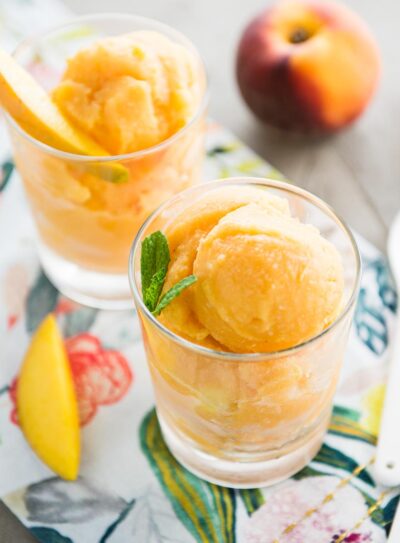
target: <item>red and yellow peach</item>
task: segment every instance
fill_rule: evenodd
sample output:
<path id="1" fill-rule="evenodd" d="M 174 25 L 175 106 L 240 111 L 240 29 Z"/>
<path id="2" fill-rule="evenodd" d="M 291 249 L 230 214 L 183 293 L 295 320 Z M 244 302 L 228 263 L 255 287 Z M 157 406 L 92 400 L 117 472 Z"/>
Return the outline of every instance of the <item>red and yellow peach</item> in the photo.
<path id="1" fill-rule="evenodd" d="M 241 92 L 246 102 L 255 115 L 267 123 L 280 128 L 301 132 L 322 133 L 332 133 L 354 121 L 366 107 L 372 96 L 379 78 L 380 64 L 378 48 L 366 24 L 351 10 L 339 4 L 328 1 L 314 0 L 282 0 L 265 11 L 251 22 L 245 30 L 240 42 L 237 55 L 237 78 Z"/>

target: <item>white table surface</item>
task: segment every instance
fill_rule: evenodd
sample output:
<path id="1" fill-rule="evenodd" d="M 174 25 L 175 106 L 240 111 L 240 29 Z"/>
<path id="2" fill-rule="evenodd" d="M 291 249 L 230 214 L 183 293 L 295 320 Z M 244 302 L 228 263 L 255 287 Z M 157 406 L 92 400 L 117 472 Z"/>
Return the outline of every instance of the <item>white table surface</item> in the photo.
<path id="1" fill-rule="evenodd" d="M 207 64 L 211 83 L 210 115 L 229 128 L 241 139 L 297 184 L 319 195 L 329 203 L 357 230 L 380 248 L 384 250 L 388 226 L 400 204 L 400 80 L 399 56 L 400 4 L 397 0 L 345 0 L 346 4 L 353 7 L 370 25 L 378 41 L 382 54 L 383 67 L 380 87 L 369 109 L 357 123 L 339 135 L 329 138 L 313 140 L 288 135 L 266 128 L 256 121 L 246 108 L 239 95 L 234 77 L 234 62 L 236 45 L 242 28 L 251 17 L 268 5 L 269 0 L 63 0 L 76 13 L 111 11 L 128 12 L 155 18 L 175 27 L 184 33 L 195 43 Z M 0 504 L 0 543 L 26 543 L 34 541 Z"/>

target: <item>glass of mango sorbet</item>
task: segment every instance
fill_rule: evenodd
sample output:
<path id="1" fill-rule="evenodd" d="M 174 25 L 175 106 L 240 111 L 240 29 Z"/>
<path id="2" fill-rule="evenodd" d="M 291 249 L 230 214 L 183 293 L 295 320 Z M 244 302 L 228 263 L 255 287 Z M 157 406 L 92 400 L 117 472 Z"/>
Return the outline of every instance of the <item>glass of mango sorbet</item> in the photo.
<path id="1" fill-rule="evenodd" d="M 328 424 L 359 287 L 360 257 L 354 238 L 347 227 L 328 205 L 308 192 L 283 182 L 251 178 L 241 178 L 212 182 L 189 189 L 167 202 L 148 218 L 137 235 L 131 252 L 129 277 L 142 328 L 144 342 L 155 393 L 158 418 L 164 438 L 172 454 L 189 470 L 208 481 L 235 488 L 258 487 L 273 484 L 288 477 L 305 466 L 320 448 Z M 165 266 L 159 301 L 152 299 L 155 277 L 148 277 L 149 261 L 165 252 L 169 253 L 161 259 Z M 151 273 L 160 275 L 156 264 Z M 182 290 L 175 287 L 187 283 Z"/>
<path id="2" fill-rule="evenodd" d="M 207 85 L 204 65 L 194 46 L 182 35 L 170 27 L 149 19 L 129 15 L 107 14 L 80 18 L 22 43 L 13 56 L 47 92 L 58 112 L 67 121 L 74 143 L 79 139 L 76 150 L 72 146 L 64 125 L 51 134 L 23 109 L 15 107 L 7 117 L 16 164 L 22 179 L 38 233 L 40 258 L 46 274 L 61 291 L 73 299 L 91 306 L 117 309 L 131 306 L 132 302 L 126 270 L 130 248 L 135 234 L 151 212 L 170 197 L 200 180 L 204 146 Z M 40 104 L 35 103 L 36 112 L 40 122 Z"/>

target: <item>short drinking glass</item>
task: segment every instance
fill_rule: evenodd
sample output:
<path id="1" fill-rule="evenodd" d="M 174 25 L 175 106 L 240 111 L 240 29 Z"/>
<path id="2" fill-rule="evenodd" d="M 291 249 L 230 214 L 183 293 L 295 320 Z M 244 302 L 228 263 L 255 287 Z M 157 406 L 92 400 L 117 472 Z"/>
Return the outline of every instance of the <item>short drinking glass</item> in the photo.
<path id="1" fill-rule="evenodd" d="M 325 203 L 308 192 L 282 182 L 250 178 L 224 180 L 189 189 L 160 207 L 143 225 L 136 238 L 131 253 L 129 279 L 142 326 L 144 342 L 156 398 L 157 414 L 166 443 L 177 459 L 192 472 L 209 481 L 236 488 L 265 486 L 283 480 L 306 465 L 319 449 L 329 422 L 333 399 L 345 350 L 358 290 L 360 271 L 360 258 L 353 236 L 347 227 Z M 325 238 L 335 245 L 341 255 L 345 272 L 345 286 L 343 306 L 335 321 L 320 334 L 297 346 L 277 352 L 242 354 L 218 351 L 198 345 L 176 335 L 160 323 L 148 310 L 142 300 L 140 278 L 140 256 L 142 240 L 156 230 L 162 230 L 164 226 L 177 212 L 209 191 L 222 187 L 242 185 L 257 187 L 288 200 L 292 215 L 317 227 Z"/>
<path id="2" fill-rule="evenodd" d="M 22 179 L 37 230 L 39 255 L 46 274 L 62 292 L 77 301 L 93 306 L 113 309 L 130 307 L 132 303 L 126 271 L 129 252 L 134 236 L 143 222 L 154 209 L 175 194 L 199 181 L 204 151 L 205 121 L 207 98 L 207 86 L 204 66 L 194 46 L 183 36 L 170 27 L 149 19 L 128 15 L 106 14 L 78 18 L 37 37 L 22 42 L 13 55 L 46 90 L 50 90 L 59 82 L 67 60 L 83 47 L 100 38 L 119 35 L 139 30 L 157 31 L 191 51 L 197 64 L 202 96 L 194 114 L 184 127 L 157 145 L 124 155 L 95 157 L 64 152 L 40 142 L 23 131 L 14 119 L 6 115 L 16 164 Z"/>

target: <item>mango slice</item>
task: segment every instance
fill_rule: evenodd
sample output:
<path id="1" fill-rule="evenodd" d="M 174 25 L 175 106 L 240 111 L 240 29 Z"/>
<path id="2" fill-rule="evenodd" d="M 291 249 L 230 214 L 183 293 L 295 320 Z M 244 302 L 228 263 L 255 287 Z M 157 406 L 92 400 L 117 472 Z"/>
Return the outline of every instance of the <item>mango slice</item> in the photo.
<path id="1" fill-rule="evenodd" d="M 70 366 L 62 339 L 54 315 L 49 314 L 40 325 L 32 339 L 21 368 L 17 389 L 17 408 L 19 422 L 27 440 L 40 459 L 51 469 L 61 477 L 67 480 L 75 480 L 78 475 L 80 456 L 80 439 L 79 420 L 77 400 Z"/>
<path id="2" fill-rule="evenodd" d="M 70 123 L 43 88 L 39 85 L 33 77 L 9 55 L 0 48 L 0 104 L 21 127 L 25 131 L 36 139 L 54 148 L 71 153 L 93 156 L 109 156 L 109 153 L 83 132 Z M 108 164 L 96 163 L 86 166 L 93 174 L 113 183 L 119 183 L 128 181 L 128 173 L 126 168 L 120 164 Z"/>
<path id="3" fill-rule="evenodd" d="M 2 105 L 24 130 L 37 139 L 55 148 L 73 153 L 102 156 L 109 154 L 94 141 L 69 123 L 56 106 L 46 92 L 27 71 L 22 68 L 13 58 L 2 50 L 0 50 L 0 101 Z"/>

